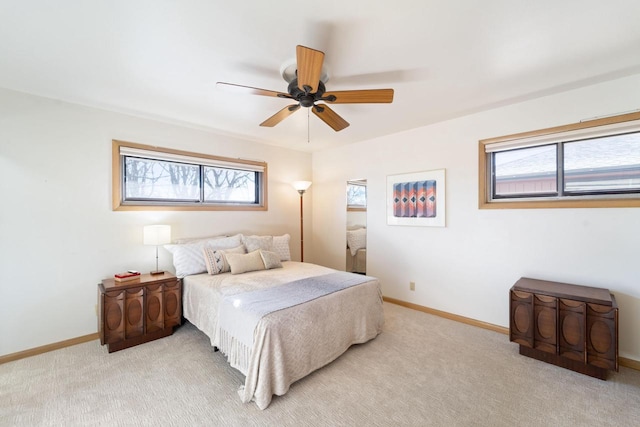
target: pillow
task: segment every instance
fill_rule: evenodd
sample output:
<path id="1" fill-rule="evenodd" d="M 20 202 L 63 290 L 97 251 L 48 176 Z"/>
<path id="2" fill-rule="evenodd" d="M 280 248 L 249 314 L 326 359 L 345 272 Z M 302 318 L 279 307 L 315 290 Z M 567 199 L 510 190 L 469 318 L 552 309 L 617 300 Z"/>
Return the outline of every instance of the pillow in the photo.
<path id="1" fill-rule="evenodd" d="M 273 236 L 273 240 L 272 251 L 276 253 L 280 256 L 280 261 L 290 261 L 291 259 L 289 243 L 290 239 L 290 234 L 285 234 L 281 236 Z"/>
<path id="2" fill-rule="evenodd" d="M 207 269 L 202 254 L 203 247 L 205 246 L 205 241 L 200 242 L 185 244 L 173 244 L 164 246 L 167 250 L 173 254 L 173 262 L 176 272 L 176 276 L 180 278 L 189 275 L 202 273 Z"/>
<path id="3" fill-rule="evenodd" d="M 280 255 L 277 253 L 269 251 L 259 250 L 260 255 L 262 259 L 265 269 L 283 268 L 280 260 Z"/>
<path id="4" fill-rule="evenodd" d="M 230 266 L 231 274 L 241 274 L 247 272 L 260 270 L 264 270 L 265 267 L 259 250 L 244 254 L 238 254 L 230 253 L 225 256 Z"/>
<path id="5" fill-rule="evenodd" d="M 258 236 L 254 235 L 252 236 L 243 236 L 243 242 L 248 252 L 252 252 L 260 249 L 270 251 L 272 251 L 273 241 L 273 236 Z"/>
<path id="6" fill-rule="evenodd" d="M 350 249 L 352 256 L 355 256 L 356 252 L 360 249 L 366 248 L 366 228 L 362 228 L 357 230 L 347 230 L 347 245 Z"/>
<path id="7" fill-rule="evenodd" d="M 242 244 L 242 235 L 239 234 L 234 236 L 197 241 L 193 243 L 164 245 L 167 250 L 173 254 L 173 262 L 177 277 L 181 278 L 188 275 L 199 274 L 207 271 L 206 264 L 203 255 L 203 249 L 205 246 L 213 248 L 214 250 L 234 248 Z"/>
<path id="8" fill-rule="evenodd" d="M 210 239 L 205 242 L 207 246 L 214 248 L 215 250 L 224 249 L 228 249 L 235 248 L 243 244 L 242 242 L 243 238 L 243 234 L 238 234 L 233 236 L 220 238 Z"/>
<path id="9" fill-rule="evenodd" d="M 213 275 L 230 271 L 230 267 L 226 259 L 226 254 L 231 253 L 236 253 L 245 254 L 245 247 L 242 245 L 232 249 L 216 250 L 208 246 L 203 247 L 203 251 L 206 267 L 208 274 Z"/>
<path id="10" fill-rule="evenodd" d="M 194 243 L 202 241 L 216 239 L 228 237 L 227 235 L 222 235 L 218 236 L 209 236 L 203 237 L 183 238 L 177 239 L 173 242 L 171 243 L 175 244 L 179 244 Z"/>

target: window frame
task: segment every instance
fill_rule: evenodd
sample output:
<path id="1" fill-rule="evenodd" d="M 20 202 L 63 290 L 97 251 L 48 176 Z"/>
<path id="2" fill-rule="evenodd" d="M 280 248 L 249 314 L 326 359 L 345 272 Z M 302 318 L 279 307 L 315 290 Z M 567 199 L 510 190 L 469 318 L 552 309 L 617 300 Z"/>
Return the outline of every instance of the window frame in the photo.
<path id="1" fill-rule="evenodd" d="M 117 211 L 244 211 L 268 211 L 268 170 L 266 162 L 230 158 L 165 148 L 117 140 L 112 140 L 112 210 Z M 182 156 L 197 160 L 200 159 L 204 162 L 198 166 L 211 166 L 210 163 L 220 163 L 224 169 L 224 164 L 240 167 L 246 165 L 248 170 L 263 169 L 257 174 L 259 178 L 256 183 L 256 190 L 258 194 L 258 203 L 212 203 L 158 200 L 124 201 L 124 159 L 125 155 L 121 154 L 121 148 L 148 151 L 152 153 L 161 153 L 177 157 Z M 174 161 L 179 162 L 179 158 Z"/>
<path id="2" fill-rule="evenodd" d="M 640 207 L 640 194 L 591 194 L 564 196 L 539 196 L 523 198 L 506 198 L 492 199 L 491 188 L 492 173 L 490 160 L 491 152 L 487 152 L 487 147 L 495 143 L 494 147 L 501 145 L 527 146 L 527 141 L 540 140 L 536 145 L 553 144 L 561 143 L 570 135 L 590 132 L 597 133 L 611 127 L 622 127 L 626 128 L 637 127 L 640 131 L 640 112 L 635 112 L 590 120 L 571 124 L 481 140 L 479 142 L 479 209 L 520 209 L 543 208 L 604 208 L 627 207 Z M 562 181 L 557 183 L 559 194 L 561 194 Z M 619 134 L 630 132 L 620 129 Z"/>

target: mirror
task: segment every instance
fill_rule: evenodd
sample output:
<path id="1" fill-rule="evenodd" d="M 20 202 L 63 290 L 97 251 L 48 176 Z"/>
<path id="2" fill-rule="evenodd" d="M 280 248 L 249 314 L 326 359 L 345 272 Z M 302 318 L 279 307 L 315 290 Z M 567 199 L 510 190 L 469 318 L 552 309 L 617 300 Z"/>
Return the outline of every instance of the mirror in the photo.
<path id="1" fill-rule="evenodd" d="M 346 271 L 362 274 L 366 274 L 366 218 L 367 202 L 366 195 L 367 183 L 365 179 L 354 179 L 347 181 L 346 187 L 347 209 L 347 218 L 346 231 L 347 235 L 346 262 Z"/>

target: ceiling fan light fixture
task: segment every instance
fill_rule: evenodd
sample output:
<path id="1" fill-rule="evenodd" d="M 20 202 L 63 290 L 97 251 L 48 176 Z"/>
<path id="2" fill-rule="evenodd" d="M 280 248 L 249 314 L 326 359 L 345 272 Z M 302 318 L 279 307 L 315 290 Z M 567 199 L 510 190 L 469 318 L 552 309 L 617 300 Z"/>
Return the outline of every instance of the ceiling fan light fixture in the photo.
<path id="1" fill-rule="evenodd" d="M 280 75 L 288 84 L 297 78 L 297 63 L 295 57 L 286 61 L 281 65 L 280 70 Z M 326 64 L 323 64 L 320 76 L 320 81 L 325 84 L 327 83 L 330 77 L 330 72 Z"/>

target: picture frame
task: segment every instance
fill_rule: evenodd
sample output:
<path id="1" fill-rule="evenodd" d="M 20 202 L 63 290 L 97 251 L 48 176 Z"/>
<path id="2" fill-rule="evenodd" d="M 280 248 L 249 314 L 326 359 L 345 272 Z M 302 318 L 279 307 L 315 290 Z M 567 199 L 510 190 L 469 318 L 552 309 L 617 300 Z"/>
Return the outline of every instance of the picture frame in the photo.
<path id="1" fill-rule="evenodd" d="M 446 192 L 445 169 L 392 175 L 387 175 L 387 225 L 446 227 L 446 211 L 445 198 Z"/>

